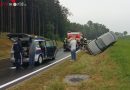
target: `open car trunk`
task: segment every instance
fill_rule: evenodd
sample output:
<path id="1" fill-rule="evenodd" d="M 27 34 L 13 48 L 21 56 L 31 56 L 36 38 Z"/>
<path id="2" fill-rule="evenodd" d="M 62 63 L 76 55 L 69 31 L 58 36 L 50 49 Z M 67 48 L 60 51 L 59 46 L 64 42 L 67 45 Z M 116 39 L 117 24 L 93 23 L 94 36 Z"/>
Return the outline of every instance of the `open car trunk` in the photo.
<path id="1" fill-rule="evenodd" d="M 8 36 L 7 37 L 12 40 L 14 41 L 15 40 L 18 38 L 22 39 L 23 38 L 29 39 L 31 36 L 27 34 L 21 33 L 10 33 L 6 35 Z"/>
<path id="2" fill-rule="evenodd" d="M 11 41 L 15 41 L 19 38 L 21 41 L 21 42 L 23 49 L 23 58 L 28 58 L 29 56 L 29 39 L 32 38 L 32 37 L 26 34 L 20 33 L 10 33 L 6 35 L 8 36 L 8 37 Z"/>
<path id="3" fill-rule="evenodd" d="M 28 58 L 29 56 L 29 41 L 22 41 L 22 44 L 21 42 L 23 49 L 23 58 Z"/>

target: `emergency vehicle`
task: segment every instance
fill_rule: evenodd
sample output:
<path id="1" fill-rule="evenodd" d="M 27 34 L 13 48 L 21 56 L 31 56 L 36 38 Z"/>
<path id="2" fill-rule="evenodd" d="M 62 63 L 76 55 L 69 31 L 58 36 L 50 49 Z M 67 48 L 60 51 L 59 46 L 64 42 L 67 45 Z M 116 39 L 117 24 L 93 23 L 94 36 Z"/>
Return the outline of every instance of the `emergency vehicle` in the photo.
<path id="1" fill-rule="evenodd" d="M 77 41 L 77 49 L 78 49 L 80 45 L 80 41 L 82 38 L 82 33 L 80 32 L 69 32 L 68 31 L 67 36 L 64 40 L 64 44 L 63 45 L 64 51 L 70 51 L 70 45 L 69 44 L 72 37 L 75 36 L 75 37 Z"/>
<path id="2" fill-rule="evenodd" d="M 30 51 L 28 50 L 33 49 L 29 47 L 32 46 L 29 44 L 36 44 L 35 45 L 35 49 L 36 47 L 35 52 L 34 60 L 35 64 L 39 64 L 38 65 L 42 64 L 43 60 L 51 59 L 55 59 L 56 55 L 57 47 L 56 42 L 53 40 L 49 40 L 42 37 L 32 37 L 31 35 L 20 33 L 10 33 L 7 35 L 11 41 L 15 41 L 18 37 L 21 41 L 21 43 L 23 48 L 22 59 L 23 63 L 28 63 L 29 61 L 29 54 L 32 54 L 28 52 Z M 13 64 L 15 64 L 14 53 L 13 49 L 11 47 L 10 59 Z M 30 42 L 30 38 L 32 38 L 32 39 L 31 43 Z"/>

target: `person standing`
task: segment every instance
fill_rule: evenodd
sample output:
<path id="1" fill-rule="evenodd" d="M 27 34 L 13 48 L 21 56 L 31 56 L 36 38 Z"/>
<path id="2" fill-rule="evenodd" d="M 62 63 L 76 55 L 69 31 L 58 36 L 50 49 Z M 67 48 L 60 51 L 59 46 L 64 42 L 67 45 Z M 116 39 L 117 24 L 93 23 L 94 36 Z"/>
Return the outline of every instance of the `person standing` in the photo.
<path id="1" fill-rule="evenodd" d="M 20 48 L 20 52 L 21 50 L 20 55 L 21 55 L 20 64 L 22 67 L 23 61 L 23 55 L 24 51 L 22 46 L 22 42 L 20 38 L 18 38 L 18 41 L 17 41 Z"/>
<path id="2" fill-rule="evenodd" d="M 15 61 L 16 69 L 20 69 L 22 65 L 22 51 L 23 53 L 22 45 L 21 45 L 19 40 L 20 39 L 16 40 L 13 46 L 14 55 Z"/>
<path id="3" fill-rule="evenodd" d="M 71 59 L 75 61 L 76 59 L 76 48 L 77 42 L 75 36 L 73 36 L 70 41 L 70 45 L 71 49 L 70 47 L 71 53 Z"/>
<path id="4" fill-rule="evenodd" d="M 36 46 L 36 45 L 33 41 L 30 45 L 29 52 L 29 66 L 30 68 L 34 67 L 35 61 L 34 62 L 35 58 Z"/>

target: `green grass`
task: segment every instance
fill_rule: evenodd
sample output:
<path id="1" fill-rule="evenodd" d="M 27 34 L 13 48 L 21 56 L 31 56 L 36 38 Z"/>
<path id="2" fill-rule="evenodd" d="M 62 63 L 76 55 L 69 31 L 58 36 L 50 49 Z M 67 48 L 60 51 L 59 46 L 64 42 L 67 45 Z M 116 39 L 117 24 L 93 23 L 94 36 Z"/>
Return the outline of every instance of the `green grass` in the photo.
<path id="1" fill-rule="evenodd" d="M 110 52 L 110 55 L 113 59 L 114 63 L 115 61 L 118 66 L 118 74 L 119 74 L 118 78 L 120 81 L 121 86 L 119 87 L 121 88 L 125 90 L 126 90 L 130 89 L 130 38 L 127 37 L 127 39 L 122 39 L 116 43 L 114 48 L 112 49 L 111 47 L 109 54 Z"/>
<path id="2" fill-rule="evenodd" d="M 130 39 L 126 38 L 128 39 L 122 39 L 120 40 L 111 47 L 101 54 L 96 56 L 91 56 L 86 53 L 81 51 L 78 55 L 78 58 L 76 62 L 71 62 L 68 60 L 67 60 L 52 67 L 40 74 L 36 76 L 9 89 L 10 90 L 129 90 L 130 88 L 130 45 Z M 75 86 L 67 84 L 64 81 L 65 76 L 70 75 L 72 74 L 80 74 L 89 75 L 90 77 L 88 81 L 81 82 L 80 84 Z"/>
<path id="3" fill-rule="evenodd" d="M 2 38 L 7 39 L 7 33 L 3 32 L 5 33 L 0 33 L 0 38 L 2 39 L 4 39 Z"/>
<path id="4" fill-rule="evenodd" d="M 11 42 L 9 39 L 8 40 L 5 34 L 2 34 L 2 38 L 0 38 L 0 60 L 4 58 L 8 58 L 10 56 Z"/>

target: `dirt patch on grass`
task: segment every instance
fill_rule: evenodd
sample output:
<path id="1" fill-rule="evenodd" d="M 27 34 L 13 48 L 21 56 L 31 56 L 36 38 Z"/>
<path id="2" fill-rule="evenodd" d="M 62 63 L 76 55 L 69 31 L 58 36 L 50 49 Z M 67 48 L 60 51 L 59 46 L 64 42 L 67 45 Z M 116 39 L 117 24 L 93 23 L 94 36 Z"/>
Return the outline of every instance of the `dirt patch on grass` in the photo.
<path id="1" fill-rule="evenodd" d="M 79 84 L 84 81 L 86 81 L 90 78 L 89 77 L 88 75 L 74 74 L 75 75 L 67 75 L 64 80 L 64 82 L 70 85 L 74 85 L 75 86 Z"/>

